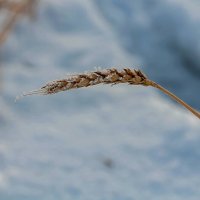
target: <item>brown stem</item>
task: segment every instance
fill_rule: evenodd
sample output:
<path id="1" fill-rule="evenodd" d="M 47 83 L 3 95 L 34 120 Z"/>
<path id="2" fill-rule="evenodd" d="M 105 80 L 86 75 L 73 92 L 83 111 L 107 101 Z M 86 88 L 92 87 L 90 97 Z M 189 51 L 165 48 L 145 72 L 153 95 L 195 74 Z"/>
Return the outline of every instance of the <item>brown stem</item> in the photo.
<path id="1" fill-rule="evenodd" d="M 152 81 L 148 80 L 148 85 L 149 85 L 156 88 L 160 90 L 169 96 L 183 106 L 191 112 L 197 117 L 200 119 L 200 113 L 196 110 L 194 109 L 182 100 L 172 93 L 160 85 Z"/>
<path id="2" fill-rule="evenodd" d="M 18 19 L 22 13 L 26 8 L 29 2 L 30 1 L 24 1 L 24 2 L 17 4 L 13 6 L 12 11 L 14 11 L 14 12 L 8 20 L 5 25 L 2 32 L 0 32 L 0 45 L 5 42 L 6 38 L 7 40 L 8 35 L 12 29 Z"/>

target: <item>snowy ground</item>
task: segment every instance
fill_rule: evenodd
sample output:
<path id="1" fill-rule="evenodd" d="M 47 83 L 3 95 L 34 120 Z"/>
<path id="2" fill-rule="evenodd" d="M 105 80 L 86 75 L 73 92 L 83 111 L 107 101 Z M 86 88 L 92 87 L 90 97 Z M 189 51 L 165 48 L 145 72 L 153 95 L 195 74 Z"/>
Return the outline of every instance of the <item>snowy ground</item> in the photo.
<path id="1" fill-rule="evenodd" d="M 154 89 L 149 88 L 118 85 L 113 87 L 101 86 L 70 91 L 51 96 L 34 96 L 25 98 L 15 103 L 15 97 L 23 92 L 38 88 L 48 81 L 62 77 L 69 73 L 93 70 L 96 67 L 117 67 L 130 66 L 134 68 L 140 68 L 153 79 L 168 88 L 196 108 L 200 108 L 200 97 L 199 93 L 200 77 L 200 38 L 200 3 L 196 0 L 166 0 L 162 1 L 154 0 L 135 0 L 131 1 L 121 0 L 50 0 L 43 0 L 40 4 L 36 21 L 31 23 L 27 19 L 23 19 L 17 26 L 14 31 L 1 50 L 1 72 L 0 125 L 0 200 L 52 200 L 56 199 L 91 200 L 122 200 L 145 199 L 179 200 L 186 199 L 195 200 L 199 199 L 200 193 L 200 131 L 199 120 L 182 108 Z"/>

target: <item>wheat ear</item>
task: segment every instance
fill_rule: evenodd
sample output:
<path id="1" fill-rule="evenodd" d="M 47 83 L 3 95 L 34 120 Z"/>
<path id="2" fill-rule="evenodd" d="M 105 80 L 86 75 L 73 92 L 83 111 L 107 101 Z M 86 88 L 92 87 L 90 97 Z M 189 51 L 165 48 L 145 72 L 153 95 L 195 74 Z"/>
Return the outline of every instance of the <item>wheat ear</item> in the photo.
<path id="1" fill-rule="evenodd" d="M 127 83 L 132 85 L 136 85 L 151 86 L 160 90 L 169 96 L 187 109 L 200 119 L 200 113 L 187 104 L 179 98 L 158 84 L 148 79 L 146 75 L 142 72 L 139 70 L 132 69 L 128 68 L 125 68 L 121 70 L 115 69 L 117 68 L 111 68 L 113 69 L 99 70 L 95 71 L 81 74 L 77 74 L 69 76 L 67 78 L 60 80 L 56 80 L 49 83 L 48 83 L 44 86 L 38 90 L 36 90 L 23 94 L 23 96 L 26 96 L 36 94 L 44 95 L 55 94 L 55 93 L 67 90 L 80 88 L 83 87 L 87 87 L 99 84 L 112 84 Z"/>

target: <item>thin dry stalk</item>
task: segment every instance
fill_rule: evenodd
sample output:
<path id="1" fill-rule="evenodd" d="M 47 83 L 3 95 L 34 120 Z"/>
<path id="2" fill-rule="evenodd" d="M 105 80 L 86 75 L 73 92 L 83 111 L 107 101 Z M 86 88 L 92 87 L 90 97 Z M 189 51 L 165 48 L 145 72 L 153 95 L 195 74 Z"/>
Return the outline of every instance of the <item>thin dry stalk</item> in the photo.
<path id="1" fill-rule="evenodd" d="M 0 9 L 3 8 L 4 8 L 5 3 L 6 5 L 7 0 L 0 0 Z"/>
<path id="2" fill-rule="evenodd" d="M 187 104 L 179 98 L 158 84 L 148 79 L 146 75 L 142 72 L 138 70 L 127 68 L 120 70 L 119 70 L 115 68 L 112 69 L 100 70 L 86 73 L 73 75 L 69 76 L 65 79 L 52 81 L 53 82 L 48 83 L 44 86 L 38 90 L 36 90 L 23 94 L 23 96 L 26 96 L 36 94 L 45 95 L 54 94 L 62 91 L 92 86 L 99 84 L 113 84 L 111 85 L 122 83 L 127 83 L 132 85 L 136 85 L 151 86 L 160 90 L 169 96 L 187 109 L 200 119 L 200 113 Z"/>
<path id="3" fill-rule="evenodd" d="M 12 12 L 11 13 L 10 16 L 5 23 L 5 24 L 2 31 L 0 33 L 0 46 L 3 42 L 4 43 L 12 29 L 21 15 L 29 11 L 29 12 L 31 11 L 31 7 L 34 7 L 34 3 L 32 3 L 37 1 L 33 0 L 23 0 L 20 2 L 16 2 L 4 1 L 0 2 L 2 7 L 7 9 Z M 34 13 L 30 13 L 31 16 Z"/>

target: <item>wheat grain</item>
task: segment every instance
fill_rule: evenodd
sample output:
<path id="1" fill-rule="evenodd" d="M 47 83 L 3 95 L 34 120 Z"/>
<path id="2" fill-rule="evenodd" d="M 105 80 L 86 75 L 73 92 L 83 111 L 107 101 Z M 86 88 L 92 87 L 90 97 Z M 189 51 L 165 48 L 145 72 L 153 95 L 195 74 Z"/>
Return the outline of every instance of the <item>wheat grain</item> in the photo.
<path id="1" fill-rule="evenodd" d="M 99 70 L 91 72 L 79 74 L 71 75 L 64 79 L 52 81 L 41 88 L 27 93 L 24 93 L 23 96 L 26 96 L 36 94 L 45 95 L 54 94 L 63 91 L 80 88 L 85 87 L 93 86 L 99 84 L 114 84 L 125 83 L 133 85 L 136 85 L 151 86 L 160 90 L 182 105 L 200 119 L 200 113 L 187 104 L 179 98 L 158 84 L 154 82 L 147 78 L 147 77 L 144 73 L 139 70 L 132 69 L 128 68 L 125 68 L 121 70 L 114 68 L 111 69 Z"/>

